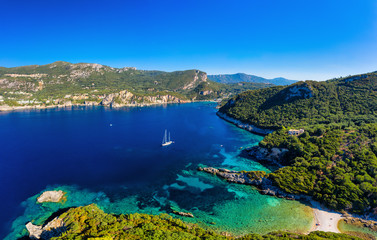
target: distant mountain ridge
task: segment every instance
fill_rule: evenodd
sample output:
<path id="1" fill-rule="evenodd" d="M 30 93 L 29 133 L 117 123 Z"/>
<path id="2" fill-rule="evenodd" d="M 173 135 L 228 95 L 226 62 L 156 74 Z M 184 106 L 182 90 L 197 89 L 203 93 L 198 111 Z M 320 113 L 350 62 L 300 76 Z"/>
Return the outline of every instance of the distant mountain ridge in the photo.
<path id="1" fill-rule="evenodd" d="M 228 84 L 231 83 L 247 82 L 260 83 L 264 83 L 278 85 L 289 85 L 299 81 L 295 80 L 291 80 L 281 77 L 270 79 L 268 79 L 261 77 L 253 75 L 249 75 L 244 73 L 237 73 L 235 74 L 224 74 L 212 75 L 208 75 L 208 79 L 216 82 Z"/>

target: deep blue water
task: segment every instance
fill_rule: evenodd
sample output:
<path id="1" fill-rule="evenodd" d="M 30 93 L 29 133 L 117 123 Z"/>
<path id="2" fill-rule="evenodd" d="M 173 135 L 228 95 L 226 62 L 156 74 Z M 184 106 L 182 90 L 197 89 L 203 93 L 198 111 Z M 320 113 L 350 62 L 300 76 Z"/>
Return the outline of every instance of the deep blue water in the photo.
<path id="1" fill-rule="evenodd" d="M 242 196 L 242 189 L 227 189 L 221 181 L 211 176 L 202 175 L 196 171 L 199 164 L 249 170 L 268 170 L 257 163 L 237 157 L 240 146 L 256 145 L 262 138 L 239 129 L 217 117 L 214 103 L 193 103 L 191 104 L 113 109 L 98 107 L 77 107 L 66 109 L 51 109 L 0 113 L 0 190 L 2 194 L 0 208 L 1 239 L 10 232 L 12 223 L 17 217 L 24 216 L 12 224 L 15 231 L 28 221 L 37 219 L 36 212 L 45 211 L 50 214 L 47 208 L 35 205 L 35 196 L 45 189 L 51 189 L 61 186 L 65 187 L 75 201 L 68 199 L 71 205 L 87 204 L 91 201 L 97 203 L 103 208 L 113 213 L 143 211 L 150 213 L 166 212 L 172 206 L 191 211 L 197 210 L 197 214 L 211 212 L 219 200 L 223 201 L 236 199 L 238 195 Z M 165 128 L 170 131 L 175 144 L 167 147 L 160 147 Z M 79 197 L 73 194 L 77 191 L 83 191 Z M 25 208 L 35 208 L 28 212 Z"/>

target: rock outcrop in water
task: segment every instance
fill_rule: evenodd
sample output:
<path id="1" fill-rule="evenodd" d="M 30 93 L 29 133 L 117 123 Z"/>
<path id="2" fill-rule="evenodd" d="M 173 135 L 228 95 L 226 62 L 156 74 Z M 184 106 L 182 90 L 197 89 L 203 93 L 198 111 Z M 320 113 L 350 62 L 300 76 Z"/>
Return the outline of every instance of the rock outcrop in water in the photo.
<path id="1" fill-rule="evenodd" d="M 173 211 L 174 214 L 186 217 L 194 218 L 194 215 L 192 213 L 188 212 L 183 212 Z"/>
<path id="2" fill-rule="evenodd" d="M 42 233 L 42 226 L 39 226 L 35 225 L 30 222 L 29 221 L 26 225 L 26 228 L 29 232 L 29 237 L 32 239 L 40 239 L 40 237 Z"/>
<path id="3" fill-rule="evenodd" d="M 198 170 L 201 171 L 216 175 L 224 179 L 229 182 L 249 185 L 256 186 L 260 193 L 264 194 L 292 200 L 310 200 L 310 197 L 301 195 L 296 195 L 287 193 L 277 187 L 273 186 L 271 181 L 266 173 L 262 171 L 252 171 L 248 172 L 244 171 L 237 171 L 225 169 L 222 168 L 218 169 L 211 167 L 199 167 Z"/>
<path id="4" fill-rule="evenodd" d="M 38 204 L 39 203 L 48 202 L 59 202 L 65 199 L 64 198 L 65 193 L 61 190 L 57 190 L 59 191 L 46 191 L 41 194 L 37 199 Z"/>
<path id="5" fill-rule="evenodd" d="M 35 225 L 30 222 L 26 223 L 26 227 L 29 232 L 29 237 L 32 239 L 39 239 L 48 240 L 54 237 L 60 236 L 66 229 L 65 225 L 62 219 L 61 219 L 57 217 L 51 221 L 46 224 L 47 225 L 41 226 Z"/>

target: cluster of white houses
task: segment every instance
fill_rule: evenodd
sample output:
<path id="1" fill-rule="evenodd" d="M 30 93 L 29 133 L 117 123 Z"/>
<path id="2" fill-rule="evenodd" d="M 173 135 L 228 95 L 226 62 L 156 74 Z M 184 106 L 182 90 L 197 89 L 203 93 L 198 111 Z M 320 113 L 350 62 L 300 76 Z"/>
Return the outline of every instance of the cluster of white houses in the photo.
<path id="1" fill-rule="evenodd" d="M 297 136 L 303 133 L 304 133 L 304 129 L 300 129 L 298 130 L 294 129 L 290 129 L 288 132 L 289 135 L 292 135 Z"/>

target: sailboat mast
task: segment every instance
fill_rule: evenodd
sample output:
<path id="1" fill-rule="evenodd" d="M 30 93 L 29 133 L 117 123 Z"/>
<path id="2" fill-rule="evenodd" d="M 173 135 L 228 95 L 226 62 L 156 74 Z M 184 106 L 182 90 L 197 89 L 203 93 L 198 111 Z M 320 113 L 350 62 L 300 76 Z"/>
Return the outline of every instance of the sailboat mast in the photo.
<path id="1" fill-rule="evenodd" d="M 165 129 L 163 140 L 162 144 L 163 142 L 163 144 L 166 143 L 167 134 L 167 130 Z"/>
<path id="2" fill-rule="evenodd" d="M 164 135 L 163 137 L 162 146 L 167 146 L 175 142 L 171 141 L 171 135 L 170 130 L 168 134 L 167 129 L 165 129 Z"/>

